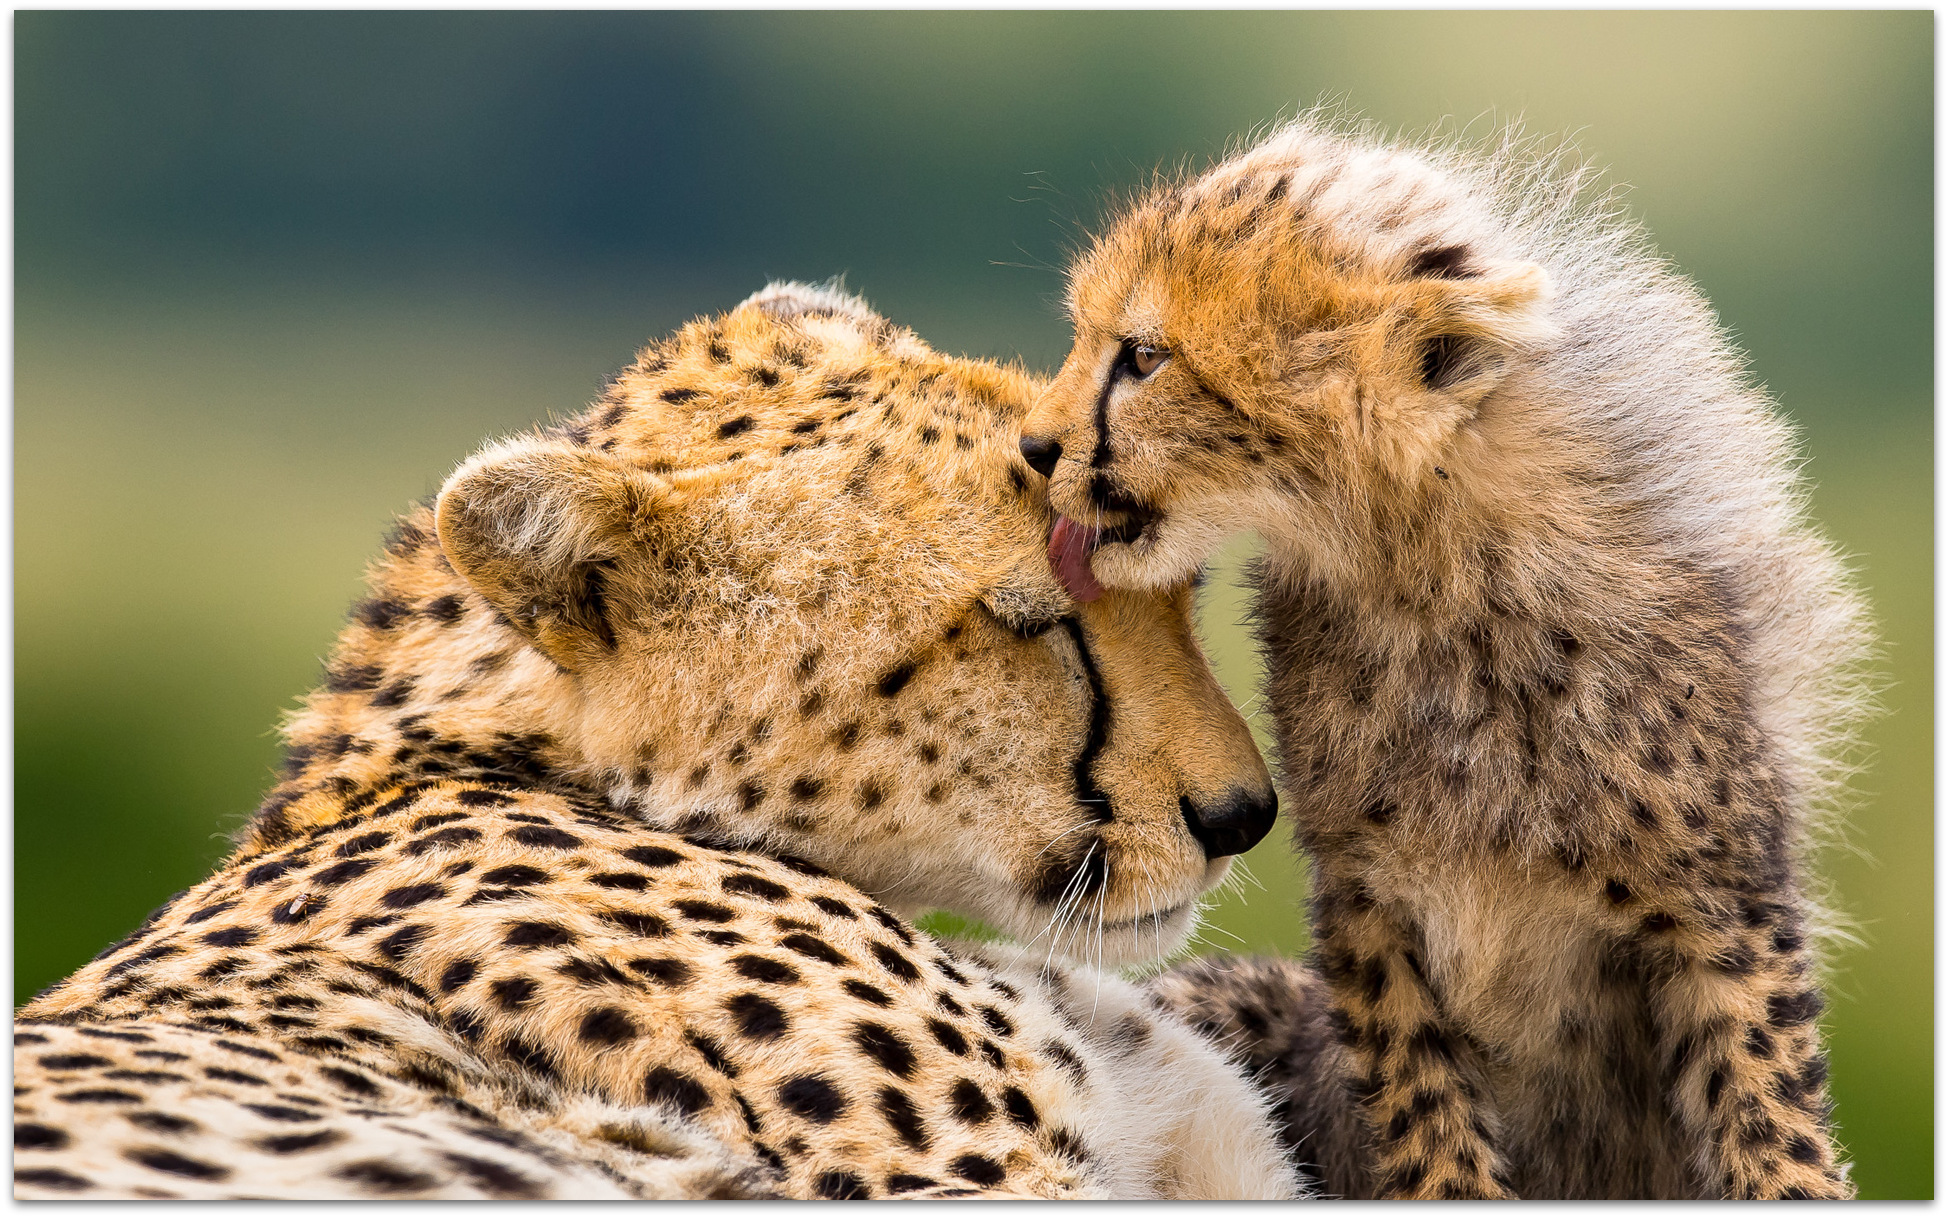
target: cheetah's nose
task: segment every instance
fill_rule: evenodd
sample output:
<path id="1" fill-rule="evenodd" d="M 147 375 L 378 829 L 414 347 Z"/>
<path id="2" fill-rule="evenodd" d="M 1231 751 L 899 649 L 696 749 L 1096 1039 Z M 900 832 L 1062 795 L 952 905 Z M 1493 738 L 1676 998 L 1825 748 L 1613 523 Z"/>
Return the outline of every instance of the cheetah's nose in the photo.
<path id="1" fill-rule="evenodd" d="M 1202 847 L 1207 859 L 1242 854 L 1260 842 L 1269 832 L 1275 821 L 1278 803 L 1276 792 L 1269 787 L 1262 791 L 1237 790 L 1221 801 L 1208 806 L 1199 806 L 1187 796 L 1180 797 L 1180 808 L 1188 830 Z"/>
<path id="2" fill-rule="evenodd" d="M 1045 478 L 1051 478 L 1063 447 L 1058 441 L 1028 436 L 1023 436 L 1019 445 L 1021 453 L 1028 464 Z"/>

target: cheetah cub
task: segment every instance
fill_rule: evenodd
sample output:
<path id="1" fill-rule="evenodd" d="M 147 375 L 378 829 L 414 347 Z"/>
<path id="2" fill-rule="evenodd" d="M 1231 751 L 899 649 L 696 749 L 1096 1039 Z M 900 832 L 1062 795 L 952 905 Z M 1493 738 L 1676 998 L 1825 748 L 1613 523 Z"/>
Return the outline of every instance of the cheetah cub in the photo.
<path id="1" fill-rule="evenodd" d="M 1051 556 L 1072 592 L 1162 587 L 1190 573 L 1229 533 L 1256 528 L 1269 548 L 1254 577 L 1271 706 L 1299 840 L 1313 858 L 1316 955 L 1339 1044 L 1324 1050 L 1365 1114 L 1366 1166 L 1327 1191 L 1395 1197 L 1845 1197 L 1852 1191 L 1831 1134 L 1802 851 L 1865 697 L 1860 673 L 1870 627 L 1837 557 L 1809 524 L 1786 425 L 1750 381 L 1706 303 L 1575 170 L 1509 139 L 1493 151 L 1404 146 L 1306 118 L 1196 178 L 1158 188 L 1124 212 L 1073 266 L 1069 296 L 1076 346 L 1025 425 L 1023 453 L 1052 484 Z M 1302 1004 L 1305 977 L 1292 973 L 1285 999 Z"/>

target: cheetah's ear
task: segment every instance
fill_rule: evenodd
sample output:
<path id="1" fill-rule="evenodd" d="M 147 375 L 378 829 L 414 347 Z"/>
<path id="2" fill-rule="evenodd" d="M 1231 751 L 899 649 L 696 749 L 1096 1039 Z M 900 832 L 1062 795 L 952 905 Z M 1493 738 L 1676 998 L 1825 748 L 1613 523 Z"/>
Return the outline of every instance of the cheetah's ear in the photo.
<path id="1" fill-rule="evenodd" d="M 437 500 L 437 530 L 442 549 L 458 573 L 534 645 L 571 673 L 616 647 L 607 584 L 618 560 L 643 547 L 642 532 L 670 491 L 667 483 L 638 469 L 563 442 L 528 439 L 501 444 L 470 459 L 448 479 Z"/>
<path id="2" fill-rule="evenodd" d="M 1545 269 L 1530 262 L 1448 260 L 1430 267 L 1414 266 L 1422 272 L 1403 289 L 1411 294 L 1411 373 L 1423 388 L 1465 398 L 1483 395 L 1500 380 L 1510 353 L 1550 342 L 1559 332 L 1548 311 L 1554 285 Z"/>
<path id="3" fill-rule="evenodd" d="M 795 281 L 775 281 L 743 302 L 737 307 L 753 306 L 776 318 L 788 320 L 809 315 L 839 317 L 863 325 L 885 324 L 864 299 L 845 290 L 842 276 L 836 276 L 823 284 L 814 285 Z"/>

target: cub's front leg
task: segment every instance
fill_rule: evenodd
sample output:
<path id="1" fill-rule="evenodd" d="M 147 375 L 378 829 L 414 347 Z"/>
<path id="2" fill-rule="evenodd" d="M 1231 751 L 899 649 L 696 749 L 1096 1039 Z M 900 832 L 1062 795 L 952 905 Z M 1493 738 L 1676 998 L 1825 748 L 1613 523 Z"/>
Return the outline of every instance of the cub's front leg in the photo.
<path id="1" fill-rule="evenodd" d="M 1651 997 L 1666 1066 L 1667 1101 L 1687 1140 L 1698 1146 L 1696 1167 L 1713 1194 L 1731 1199 L 1846 1199 L 1854 1193 L 1830 1135 L 1826 1066 L 1815 1021 L 1824 1003 L 1811 980 L 1812 962 L 1791 890 L 1754 894 L 1665 892 L 1643 895 L 1632 894 L 1619 913 L 1650 909 L 1643 922 L 1665 941 L 1670 961 Z"/>
<path id="2" fill-rule="evenodd" d="M 1496 1115 L 1470 1061 L 1475 1047 L 1451 1025 L 1429 983 L 1411 929 L 1380 908 L 1355 877 L 1334 872 L 1321 865 L 1313 899 L 1318 966 L 1331 987 L 1334 1021 L 1351 1058 L 1356 1098 L 1371 1128 L 1377 1196 L 1387 1199 L 1511 1199 L 1495 1134 Z"/>
<path id="3" fill-rule="evenodd" d="M 1373 1199 L 1370 1165 L 1373 1159 L 1365 1117 L 1351 1099 L 1351 1061 L 1331 1018 L 1333 1006 L 1330 987 L 1309 962 L 1277 957 L 1208 956 L 1188 959 L 1145 983 L 1154 998 L 1236 1061 L 1269 1101 L 1282 1146 L 1303 1178 L 1325 1199 Z"/>

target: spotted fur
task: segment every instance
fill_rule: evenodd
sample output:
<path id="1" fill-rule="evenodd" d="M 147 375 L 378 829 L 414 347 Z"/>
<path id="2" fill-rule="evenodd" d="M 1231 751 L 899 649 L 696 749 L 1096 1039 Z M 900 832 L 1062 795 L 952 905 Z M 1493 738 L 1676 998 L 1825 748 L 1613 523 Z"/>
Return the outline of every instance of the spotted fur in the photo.
<path id="1" fill-rule="evenodd" d="M 1786 426 L 1750 381 L 1703 300 L 1565 166 L 1523 147 L 1408 146 L 1307 118 L 1195 178 L 1158 187 L 1117 219 L 1072 269 L 1073 353 L 1027 424 L 1025 452 L 1048 468 L 1057 510 L 1099 531 L 1094 577 L 1111 588 L 1168 586 L 1237 528 L 1259 529 L 1268 551 L 1255 576 L 1271 706 L 1300 841 L 1312 858 L 1316 967 L 1330 985 L 1353 1093 L 1368 1116 L 1373 1190 L 1406 1197 L 1836 1197 L 1851 1191 L 1831 1135 L 1803 850 L 1865 701 L 1859 671 L 1871 628 L 1835 554 L 1808 523 Z M 1344 1178 L 1327 1190 L 1358 1195 L 1368 1184 Z"/>
<path id="2" fill-rule="evenodd" d="M 17 1196 L 548 1197 L 1290 1196 L 1296 1188 L 1260 1099 L 1219 1052 L 1125 982 L 1061 957 L 1139 958 L 1173 948 L 1229 862 L 1205 856 L 1189 818 L 1244 797 L 1269 803 L 1269 777 L 1192 643 L 1184 588 L 1076 606 L 1046 568 L 1046 501 L 1013 450 L 1033 383 L 1014 370 L 940 357 L 848 296 L 783 286 L 645 352 L 586 414 L 562 427 L 488 448 L 403 521 L 314 692 L 287 728 L 287 771 L 217 872 L 20 1013 L 16 1057 Z M 909 918 L 936 905 L 994 921 L 1032 944 L 1006 951 L 931 940 Z"/>

